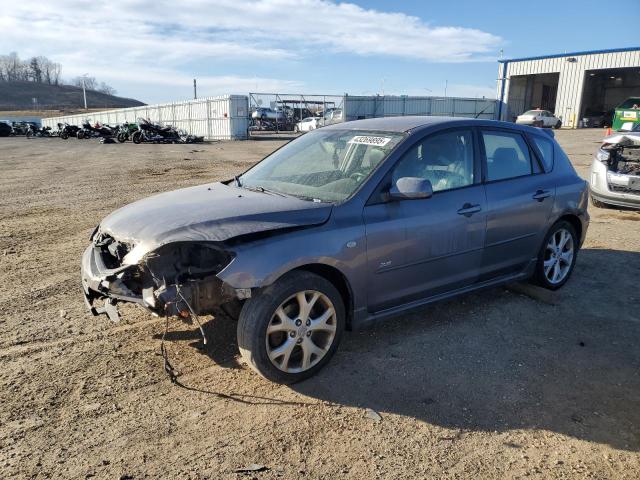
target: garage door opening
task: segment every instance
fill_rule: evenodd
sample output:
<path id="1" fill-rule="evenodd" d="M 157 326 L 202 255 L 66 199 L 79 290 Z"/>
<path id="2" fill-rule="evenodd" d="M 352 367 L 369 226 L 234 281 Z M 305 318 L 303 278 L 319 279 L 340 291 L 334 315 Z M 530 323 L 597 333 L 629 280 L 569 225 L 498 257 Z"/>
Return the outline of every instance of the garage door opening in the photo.
<path id="1" fill-rule="evenodd" d="M 593 70 L 586 70 L 581 107 L 581 113 L 580 117 L 583 127 L 610 127 L 615 107 L 623 102 L 627 98 L 640 96 L 640 68 L 636 67 L 611 69 Z"/>
<path id="2" fill-rule="evenodd" d="M 556 100 L 558 88 L 559 76 L 559 72 L 553 73 L 514 76 L 510 77 L 508 108 L 510 120 L 514 121 L 517 116 L 528 110 L 535 109 L 547 110 L 557 114 L 559 117 L 561 112 L 555 112 Z"/>

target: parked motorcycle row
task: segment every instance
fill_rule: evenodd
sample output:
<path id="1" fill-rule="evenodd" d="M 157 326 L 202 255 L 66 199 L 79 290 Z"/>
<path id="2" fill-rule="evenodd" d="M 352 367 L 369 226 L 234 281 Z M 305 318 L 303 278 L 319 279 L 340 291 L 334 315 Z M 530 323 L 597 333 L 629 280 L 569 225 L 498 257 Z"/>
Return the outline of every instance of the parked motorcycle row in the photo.
<path id="1" fill-rule="evenodd" d="M 24 135 L 28 138 L 41 137 L 58 137 L 66 140 L 72 137 L 79 139 L 88 139 L 97 138 L 103 143 L 124 143 L 130 140 L 135 144 L 146 143 L 199 143 L 204 141 L 204 137 L 192 135 L 183 130 L 170 126 L 164 126 L 158 123 L 151 122 L 149 119 L 139 118 L 136 124 L 127 122 L 115 126 L 105 125 L 98 123 L 92 124 L 88 119 L 80 126 L 63 123 L 57 123 L 57 130 L 53 130 L 49 127 L 39 127 L 36 123 L 22 122 L 17 126 L 9 125 L 8 135 Z"/>

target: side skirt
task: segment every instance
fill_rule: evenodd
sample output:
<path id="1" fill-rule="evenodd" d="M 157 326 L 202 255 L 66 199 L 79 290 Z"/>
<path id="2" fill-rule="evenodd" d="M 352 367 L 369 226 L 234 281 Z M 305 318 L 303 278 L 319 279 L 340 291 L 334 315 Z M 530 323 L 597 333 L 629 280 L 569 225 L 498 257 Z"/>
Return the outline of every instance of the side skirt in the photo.
<path id="1" fill-rule="evenodd" d="M 532 274 L 535 267 L 536 260 L 532 260 L 525 270 L 518 273 L 476 283 L 472 285 L 408 303 L 375 312 L 367 315 L 369 316 L 362 315 L 362 318 L 357 320 L 354 317 L 353 326 L 353 330 L 358 330 L 365 329 L 380 321 L 406 313 L 410 311 L 416 310 L 435 302 L 451 298 L 460 295 L 509 283 L 515 281 L 523 280 L 529 278 Z"/>

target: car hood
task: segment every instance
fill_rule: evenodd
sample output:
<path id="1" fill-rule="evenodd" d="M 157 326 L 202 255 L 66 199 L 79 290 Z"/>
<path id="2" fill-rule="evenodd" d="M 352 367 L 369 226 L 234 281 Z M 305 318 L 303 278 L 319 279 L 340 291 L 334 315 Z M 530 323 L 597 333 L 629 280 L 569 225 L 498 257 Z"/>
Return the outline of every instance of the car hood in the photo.
<path id="1" fill-rule="evenodd" d="M 603 144 L 614 144 L 622 146 L 636 146 L 640 145 L 640 132 L 618 132 L 603 138 Z"/>
<path id="2" fill-rule="evenodd" d="M 332 205 L 248 190 L 220 183 L 213 183 L 199 186 L 181 189 L 152 196 L 135 202 L 117 210 L 105 218 L 99 226 L 99 233 L 107 234 L 122 242 L 133 244 L 137 249 L 147 252 L 165 244 L 178 241 L 224 241 L 242 235 L 286 228 L 309 226 L 324 223 L 330 216 Z"/>

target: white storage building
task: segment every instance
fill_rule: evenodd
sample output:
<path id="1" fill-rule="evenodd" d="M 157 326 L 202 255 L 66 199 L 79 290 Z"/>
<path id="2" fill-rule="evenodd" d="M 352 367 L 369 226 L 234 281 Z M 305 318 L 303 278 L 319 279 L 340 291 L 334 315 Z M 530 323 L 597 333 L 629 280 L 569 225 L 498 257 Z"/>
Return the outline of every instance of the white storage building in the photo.
<path id="1" fill-rule="evenodd" d="M 640 47 L 567 53 L 555 55 L 500 60 L 498 76 L 498 106 L 497 119 L 512 121 L 520 114 L 529 109 L 539 108 L 553 112 L 562 119 L 564 127 L 575 128 L 588 125 L 590 119 L 609 115 L 613 109 L 628 97 L 640 96 Z"/>

